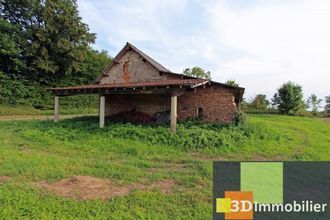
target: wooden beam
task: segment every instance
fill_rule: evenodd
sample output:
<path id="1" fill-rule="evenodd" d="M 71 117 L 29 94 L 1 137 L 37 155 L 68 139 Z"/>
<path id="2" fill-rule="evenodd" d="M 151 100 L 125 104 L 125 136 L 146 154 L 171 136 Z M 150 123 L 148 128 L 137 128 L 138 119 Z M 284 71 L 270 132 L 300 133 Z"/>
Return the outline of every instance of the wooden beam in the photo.
<path id="1" fill-rule="evenodd" d="M 201 86 L 202 85 L 204 85 L 210 82 L 208 81 L 204 81 L 204 82 L 196 84 L 191 86 L 191 88 L 195 88 Z"/>
<path id="2" fill-rule="evenodd" d="M 55 96 L 54 101 L 54 122 L 57 122 L 59 119 L 59 96 Z"/>
<path id="3" fill-rule="evenodd" d="M 105 96 L 101 95 L 100 96 L 100 101 L 99 105 L 100 103 L 99 110 L 99 127 L 102 128 L 104 127 L 105 115 Z"/>
<path id="4" fill-rule="evenodd" d="M 171 87 L 170 85 L 167 89 L 166 85 L 165 87 L 148 87 L 144 86 L 144 87 L 116 88 L 93 88 L 73 89 L 53 90 L 54 95 L 57 96 L 71 96 L 83 94 L 106 94 L 104 95 L 113 94 L 144 94 L 160 93 L 173 94 L 174 91 L 185 91 L 186 88 L 183 86 Z"/>
<path id="5" fill-rule="evenodd" d="M 183 89 L 174 89 L 171 94 L 173 96 L 180 96 L 185 93 L 185 90 Z"/>
<path id="6" fill-rule="evenodd" d="M 174 132 L 176 131 L 177 117 L 177 96 L 174 95 L 174 97 L 172 94 L 171 99 L 171 124 L 170 122 L 171 126 L 171 130 Z"/>

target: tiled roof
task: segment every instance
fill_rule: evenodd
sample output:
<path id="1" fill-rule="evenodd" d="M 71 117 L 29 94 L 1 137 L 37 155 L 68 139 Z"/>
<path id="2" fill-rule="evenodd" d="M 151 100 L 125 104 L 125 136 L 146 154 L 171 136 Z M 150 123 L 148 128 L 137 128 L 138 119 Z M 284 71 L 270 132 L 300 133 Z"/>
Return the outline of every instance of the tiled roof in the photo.
<path id="1" fill-rule="evenodd" d="M 178 86 L 185 86 L 196 87 L 200 85 L 202 85 L 210 81 L 203 79 L 175 79 L 173 80 L 168 80 L 154 81 L 144 82 L 126 83 L 104 84 L 93 84 L 74 86 L 55 88 L 49 89 L 52 91 L 72 90 L 91 89 L 102 89 L 121 88 L 128 88 L 149 87 L 157 87 Z"/>

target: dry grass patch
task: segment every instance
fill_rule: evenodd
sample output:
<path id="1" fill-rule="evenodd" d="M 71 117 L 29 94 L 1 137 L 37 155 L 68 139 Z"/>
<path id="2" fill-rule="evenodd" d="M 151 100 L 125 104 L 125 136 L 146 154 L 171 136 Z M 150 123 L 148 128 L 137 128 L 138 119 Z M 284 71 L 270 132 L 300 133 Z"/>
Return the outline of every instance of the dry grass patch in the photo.
<path id="1" fill-rule="evenodd" d="M 222 156 L 216 155 L 211 155 L 205 154 L 198 152 L 193 152 L 189 154 L 191 158 L 191 159 L 199 161 L 223 161 L 229 159 L 227 158 Z"/>
<path id="2" fill-rule="evenodd" d="M 143 187 L 139 188 L 143 190 L 150 191 L 148 190 L 158 189 L 163 193 L 168 194 L 172 193 L 173 187 L 177 186 L 176 185 L 176 182 L 173 180 L 163 180 L 155 182 L 150 185 L 140 185 Z"/>
<path id="3" fill-rule="evenodd" d="M 7 176 L 0 176 L 0 184 L 2 184 L 7 182 L 11 180 L 11 177 Z"/>
<path id="4" fill-rule="evenodd" d="M 43 182 L 37 183 L 37 186 L 41 188 L 51 192 L 59 196 L 81 200 L 94 199 L 98 199 L 105 200 L 117 196 L 123 196 L 128 194 L 134 190 L 138 190 L 149 191 L 158 189 L 162 192 L 167 194 L 171 193 L 176 184 L 175 180 L 163 180 L 155 182 L 150 184 L 132 183 L 129 185 L 117 185 L 113 184 L 110 180 L 104 179 L 88 176 L 74 176 L 67 179 L 65 179 L 52 183 Z"/>
<path id="5" fill-rule="evenodd" d="M 167 164 L 163 167 L 156 167 L 148 168 L 147 171 L 149 173 L 155 173 L 163 171 L 168 172 L 176 172 L 187 173 L 189 171 L 187 165 L 185 164 L 180 164 L 174 163 L 176 164 L 171 163 L 173 164 Z"/>

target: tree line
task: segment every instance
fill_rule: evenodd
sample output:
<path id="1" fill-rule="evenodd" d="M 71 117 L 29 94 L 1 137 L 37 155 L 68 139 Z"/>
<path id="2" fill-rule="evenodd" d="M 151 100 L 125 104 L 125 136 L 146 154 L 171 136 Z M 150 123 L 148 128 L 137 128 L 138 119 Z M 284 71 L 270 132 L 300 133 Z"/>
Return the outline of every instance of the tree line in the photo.
<path id="1" fill-rule="evenodd" d="M 76 0 L 31 0 L 27 1 L 19 0 L 0 0 L 0 104 L 30 104 L 37 108 L 49 108 L 52 104 L 52 95 L 45 90 L 52 87 L 72 85 L 89 83 L 94 80 L 104 67 L 111 59 L 107 52 L 94 50 L 90 46 L 95 42 L 96 34 L 90 32 L 88 26 L 82 22 L 82 18 L 79 16 L 77 4 Z M 65 104 L 72 102 L 78 105 L 87 102 L 95 102 L 95 98 L 87 96 L 76 98 L 69 98 Z"/>
<path id="2" fill-rule="evenodd" d="M 325 97 L 325 103 L 324 111 L 320 110 L 320 104 L 323 100 L 318 98 L 314 93 L 310 95 L 307 100 L 303 100 L 303 90 L 301 86 L 290 81 L 285 83 L 281 86 L 270 100 L 268 100 L 266 94 L 258 94 L 254 97 L 249 100 L 244 99 L 242 103 L 242 110 L 246 112 L 253 113 L 275 113 L 295 115 L 310 116 L 317 116 L 323 114 L 330 116 L 330 96 Z M 196 66 L 192 68 L 185 68 L 182 73 L 185 75 L 208 79 L 211 79 L 211 71 L 206 71 L 200 67 Z M 236 81 L 231 79 L 226 82 L 226 84 L 231 86 L 238 87 L 239 85 Z"/>
<path id="3" fill-rule="evenodd" d="M 269 101 L 265 94 L 258 94 L 254 97 L 249 100 L 244 100 L 242 104 L 242 110 L 253 113 L 276 113 L 294 115 L 309 116 L 313 116 L 330 115 L 330 96 L 325 97 L 326 106 L 322 110 L 320 104 L 323 101 L 314 94 L 311 94 L 305 101 L 303 98 L 303 91 L 302 86 L 289 81 L 283 84 L 277 91 Z"/>

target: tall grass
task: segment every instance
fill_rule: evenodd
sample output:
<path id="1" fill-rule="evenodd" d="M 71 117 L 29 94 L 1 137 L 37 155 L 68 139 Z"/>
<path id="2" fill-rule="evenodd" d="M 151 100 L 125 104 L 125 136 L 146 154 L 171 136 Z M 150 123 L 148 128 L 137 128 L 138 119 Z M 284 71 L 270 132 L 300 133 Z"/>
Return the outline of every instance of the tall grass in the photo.
<path id="1" fill-rule="evenodd" d="M 74 142 L 93 138 L 98 135 L 102 139 L 108 139 L 119 138 L 140 141 L 148 144 L 169 146 L 184 149 L 222 148 L 232 148 L 241 147 L 248 142 L 280 142 L 278 143 L 290 142 L 291 139 L 285 130 L 267 125 L 260 126 L 254 123 L 249 123 L 237 126 L 233 125 L 210 124 L 206 123 L 190 122 L 179 123 L 175 133 L 170 132 L 168 125 L 134 125 L 129 123 L 125 124 L 119 123 L 112 123 L 108 122 L 103 130 L 98 128 L 98 117 L 82 117 L 78 118 L 65 120 L 55 123 L 47 121 L 35 123 L 33 127 L 34 132 L 38 131 L 42 132 L 42 138 L 50 136 L 59 140 Z M 25 130 L 23 133 L 29 131 Z"/>

